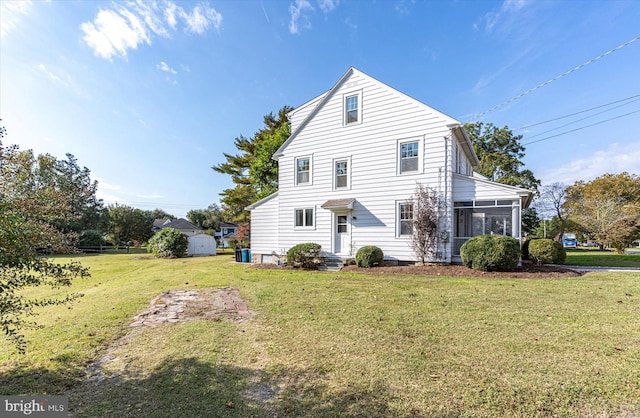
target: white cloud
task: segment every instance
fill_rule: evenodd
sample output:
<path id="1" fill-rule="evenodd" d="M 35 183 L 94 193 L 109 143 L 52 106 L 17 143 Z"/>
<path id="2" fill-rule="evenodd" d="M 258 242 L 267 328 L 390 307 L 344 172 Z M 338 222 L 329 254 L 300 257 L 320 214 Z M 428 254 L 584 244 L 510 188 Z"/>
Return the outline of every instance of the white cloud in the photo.
<path id="1" fill-rule="evenodd" d="M 505 0 L 502 4 L 498 11 L 494 11 L 488 12 L 481 18 L 473 24 L 473 29 L 477 30 L 483 27 L 485 31 L 490 32 L 498 25 L 498 23 L 521 10 L 531 3 L 531 0 Z"/>
<path id="2" fill-rule="evenodd" d="M 197 34 L 202 34 L 212 25 L 218 30 L 220 29 L 222 21 L 222 15 L 207 5 L 196 5 L 191 13 L 184 12 L 182 9 L 181 15 L 190 31 Z"/>
<path id="3" fill-rule="evenodd" d="M 639 142 L 622 144 L 618 143 L 612 143 L 606 150 L 599 150 L 589 155 L 567 161 L 560 167 L 545 171 L 541 176 L 542 184 L 550 184 L 556 182 L 571 184 L 578 180 L 582 180 L 589 181 L 604 174 L 611 173 L 620 173 L 626 171 L 632 173 L 637 174 L 640 167 L 640 140 Z"/>
<path id="4" fill-rule="evenodd" d="M 156 2 L 147 2 L 143 0 L 137 0 L 124 3 L 115 3 L 108 9 L 100 10 L 93 22 L 85 22 L 81 24 L 85 42 L 92 48 L 97 56 L 109 59 L 114 56 L 126 57 L 128 50 L 135 49 L 142 44 L 151 45 L 153 36 L 170 37 L 172 31 L 177 30 L 181 22 L 185 31 L 200 35 L 204 33 L 211 27 L 220 30 L 222 22 L 222 15 L 205 3 L 194 6 L 192 10 L 188 11 L 170 1 L 165 0 L 160 8 Z"/>
<path id="5" fill-rule="evenodd" d="M 149 35 L 139 19 L 129 11 L 123 8 L 117 11 L 109 10 L 101 10 L 97 16 L 93 23 L 87 21 L 80 26 L 85 34 L 84 39 L 87 44 L 93 49 L 95 54 L 104 58 L 109 58 L 114 55 L 118 55 L 125 57 L 128 49 L 136 49 L 141 42 L 151 43 Z"/>
<path id="6" fill-rule="evenodd" d="M 95 177 L 95 180 L 98 181 L 99 189 L 105 190 L 116 191 L 121 190 L 121 187 L 118 185 L 109 184 L 99 177 Z"/>
<path id="7" fill-rule="evenodd" d="M 87 93 L 80 88 L 74 80 L 69 74 L 62 70 L 58 69 L 54 71 L 49 68 L 44 64 L 40 63 L 37 67 L 37 71 L 44 75 L 51 81 L 55 83 L 68 89 L 80 97 L 87 99 L 92 98 Z"/>
<path id="8" fill-rule="evenodd" d="M 32 7 L 32 0 L 23 0 L 21 1 L 6 1 L 0 2 L 0 35 L 5 36 L 15 29 L 21 21 L 24 16 L 28 15 Z"/>
<path id="9" fill-rule="evenodd" d="M 160 62 L 160 63 L 156 65 L 156 68 L 159 70 L 175 75 L 177 74 L 177 71 L 171 67 L 166 63 L 163 61 Z"/>
<path id="10" fill-rule="evenodd" d="M 291 34 L 295 34 L 299 33 L 300 29 L 307 29 L 311 28 L 311 24 L 309 16 L 309 13 L 313 11 L 314 9 L 308 0 L 295 0 L 295 4 L 290 4 L 289 10 L 291 15 L 291 19 L 289 25 L 289 30 Z"/>
<path id="11" fill-rule="evenodd" d="M 338 5 L 339 4 L 339 0 L 318 0 L 318 4 L 321 10 L 326 13 L 331 11 L 335 9 Z"/>
<path id="12" fill-rule="evenodd" d="M 140 194 L 136 195 L 137 198 L 148 199 L 159 199 L 164 198 L 164 196 L 160 194 L 156 193 L 155 193 L 148 195 Z"/>

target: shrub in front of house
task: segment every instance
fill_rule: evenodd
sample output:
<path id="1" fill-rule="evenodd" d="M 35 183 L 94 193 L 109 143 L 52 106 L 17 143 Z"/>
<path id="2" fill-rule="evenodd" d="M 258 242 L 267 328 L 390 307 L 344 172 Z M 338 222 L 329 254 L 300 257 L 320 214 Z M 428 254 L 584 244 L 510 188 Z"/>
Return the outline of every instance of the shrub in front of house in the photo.
<path id="1" fill-rule="evenodd" d="M 296 268 L 311 269 L 316 269 L 318 268 L 321 245 L 316 243 L 301 243 L 290 248 L 287 252 L 287 264 Z"/>
<path id="2" fill-rule="evenodd" d="M 529 252 L 529 247 L 530 243 L 534 240 L 540 239 L 539 237 L 535 236 L 529 236 L 524 239 L 524 240 L 521 247 L 522 259 L 525 260 L 531 260 Z"/>
<path id="3" fill-rule="evenodd" d="M 186 254 L 188 246 L 188 237 L 181 232 L 172 228 L 164 228 L 156 233 L 148 242 L 148 251 L 153 253 L 155 256 L 164 258 L 177 257 L 182 257 Z"/>
<path id="4" fill-rule="evenodd" d="M 384 257 L 383 251 L 379 247 L 375 246 L 364 246 L 357 251 L 355 260 L 358 267 L 362 267 L 369 268 L 379 265 L 383 261 Z"/>
<path id="5" fill-rule="evenodd" d="M 464 266 L 483 271 L 513 271 L 518 265 L 521 253 L 520 245 L 517 239 L 510 237 L 498 235 L 481 235 L 470 239 L 462 245 L 460 252 Z"/>
<path id="6" fill-rule="evenodd" d="M 306 242 L 301 244 L 295 245 L 287 250 L 287 264 L 293 267 L 302 268 L 308 270 L 315 270 L 318 268 L 321 246 L 313 242 Z"/>
<path id="7" fill-rule="evenodd" d="M 566 251 L 560 242 L 555 241 L 551 239 L 538 239 L 531 242 L 529 246 L 529 254 L 531 259 L 538 264 L 547 264 L 551 263 L 558 264 L 564 264 L 566 257 Z"/>
<path id="8" fill-rule="evenodd" d="M 565 263 L 567 254 L 566 255 L 566 250 L 562 244 L 562 243 L 559 242 L 555 240 L 553 245 L 556 247 L 556 258 L 554 258 L 554 264 L 563 264 Z"/>

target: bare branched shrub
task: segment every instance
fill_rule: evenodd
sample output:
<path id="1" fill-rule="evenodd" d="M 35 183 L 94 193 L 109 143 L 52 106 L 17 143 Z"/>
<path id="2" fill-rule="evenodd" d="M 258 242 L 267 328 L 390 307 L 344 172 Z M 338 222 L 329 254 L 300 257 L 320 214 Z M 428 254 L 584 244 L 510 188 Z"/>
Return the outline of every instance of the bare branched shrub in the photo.
<path id="1" fill-rule="evenodd" d="M 437 252 L 439 223 L 440 219 L 439 200 L 436 191 L 428 187 L 418 184 L 415 191 L 413 206 L 413 216 L 412 247 L 419 261 L 423 263 L 434 258 Z"/>

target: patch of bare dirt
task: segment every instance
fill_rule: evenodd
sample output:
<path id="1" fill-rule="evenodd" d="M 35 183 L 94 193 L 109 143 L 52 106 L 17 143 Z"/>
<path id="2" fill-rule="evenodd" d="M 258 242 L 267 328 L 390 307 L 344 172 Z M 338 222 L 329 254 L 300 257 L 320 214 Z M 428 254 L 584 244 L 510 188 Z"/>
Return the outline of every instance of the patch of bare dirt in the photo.
<path id="1" fill-rule="evenodd" d="M 129 327 L 148 326 L 156 326 L 160 324 L 177 322 L 198 319 L 207 319 L 220 320 L 223 316 L 238 322 L 242 322 L 250 318 L 252 314 L 248 309 L 247 305 L 240 296 L 238 289 L 232 288 L 207 288 L 194 290 L 173 290 L 164 292 L 152 300 L 149 308 L 145 310 L 135 317 Z"/>
<path id="2" fill-rule="evenodd" d="M 111 344 L 102 357 L 88 366 L 86 370 L 86 381 L 97 383 L 102 382 L 105 378 L 102 372 L 103 366 L 118 360 L 117 353 L 120 347 L 127 345 L 133 332 L 141 332 L 142 327 L 153 327 L 165 324 L 201 319 L 219 321 L 225 318 L 240 323 L 247 321 L 254 313 L 248 310 L 246 302 L 241 298 L 238 289 L 227 287 L 223 288 L 211 288 L 188 290 L 173 290 L 162 293 L 150 302 L 150 307 L 137 315 L 129 326 L 131 330 L 125 335 Z"/>

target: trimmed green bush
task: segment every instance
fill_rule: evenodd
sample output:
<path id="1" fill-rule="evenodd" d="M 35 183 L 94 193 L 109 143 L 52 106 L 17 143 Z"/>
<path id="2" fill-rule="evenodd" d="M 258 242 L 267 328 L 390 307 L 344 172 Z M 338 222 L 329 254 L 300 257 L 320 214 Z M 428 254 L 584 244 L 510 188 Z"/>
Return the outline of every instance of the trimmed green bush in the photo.
<path id="1" fill-rule="evenodd" d="M 530 260 L 529 247 L 531 241 L 535 240 L 540 238 L 536 236 L 529 236 L 524 239 L 524 240 L 521 247 L 522 257 L 523 260 Z"/>
<path id="2" fill-rule="evenodd" d="M 384 257 L 383 251 L 377 246 L 364 246 L 357 251 L 355 260 L 358 267 L 370 268 L 380 264 L 383 261 Z"/>
<path id="3" fill-rule="evenodd" d="M 294 267 L 312 270 L 318 268 L 321 245 L 316 243 L 302 243 L 294 246 L 287 251 L 287 264 Z"/>
<path id="4" fill-rule="evenodd" d="M 556 248 L 556 256 L 554 259 L 553 263 L 556 264 L 564 264 L 566 260 L 566 250 L 562 244 L 562 243 L 555 241 L 554 240 L 554 245 Z"/>
<path id="5" fill-rule="evenodd" d="M 532 260 L 539 264 L 547 264 L 551 263 L 558 264 L 564 264 L 566 257 L 566 251 L 560 242 L 555 241 L 551 239 L 539 239 L 532 242 L 529 246 L 529 253 Z"/>
<path id="6" fill-rule="evenodd" d="M 175 257 L 182 257 L 186 254 L 188 246 L 188 237 L 181 232 L 172 228 L 164 228 L 156 233 L 148 242 L 148 251 L 153 253 L 155 256 L 164 258 Z"/>
<path id="7" fill-rule="evenodd" d="M 521 253 L 520 245 L 518 240 L 511 237 L 496 235 L 481 235 L 470 239 L 462 245 L 460 252 L 464 266 L 483 271 L 513 271 L 518 265 Z"/>

